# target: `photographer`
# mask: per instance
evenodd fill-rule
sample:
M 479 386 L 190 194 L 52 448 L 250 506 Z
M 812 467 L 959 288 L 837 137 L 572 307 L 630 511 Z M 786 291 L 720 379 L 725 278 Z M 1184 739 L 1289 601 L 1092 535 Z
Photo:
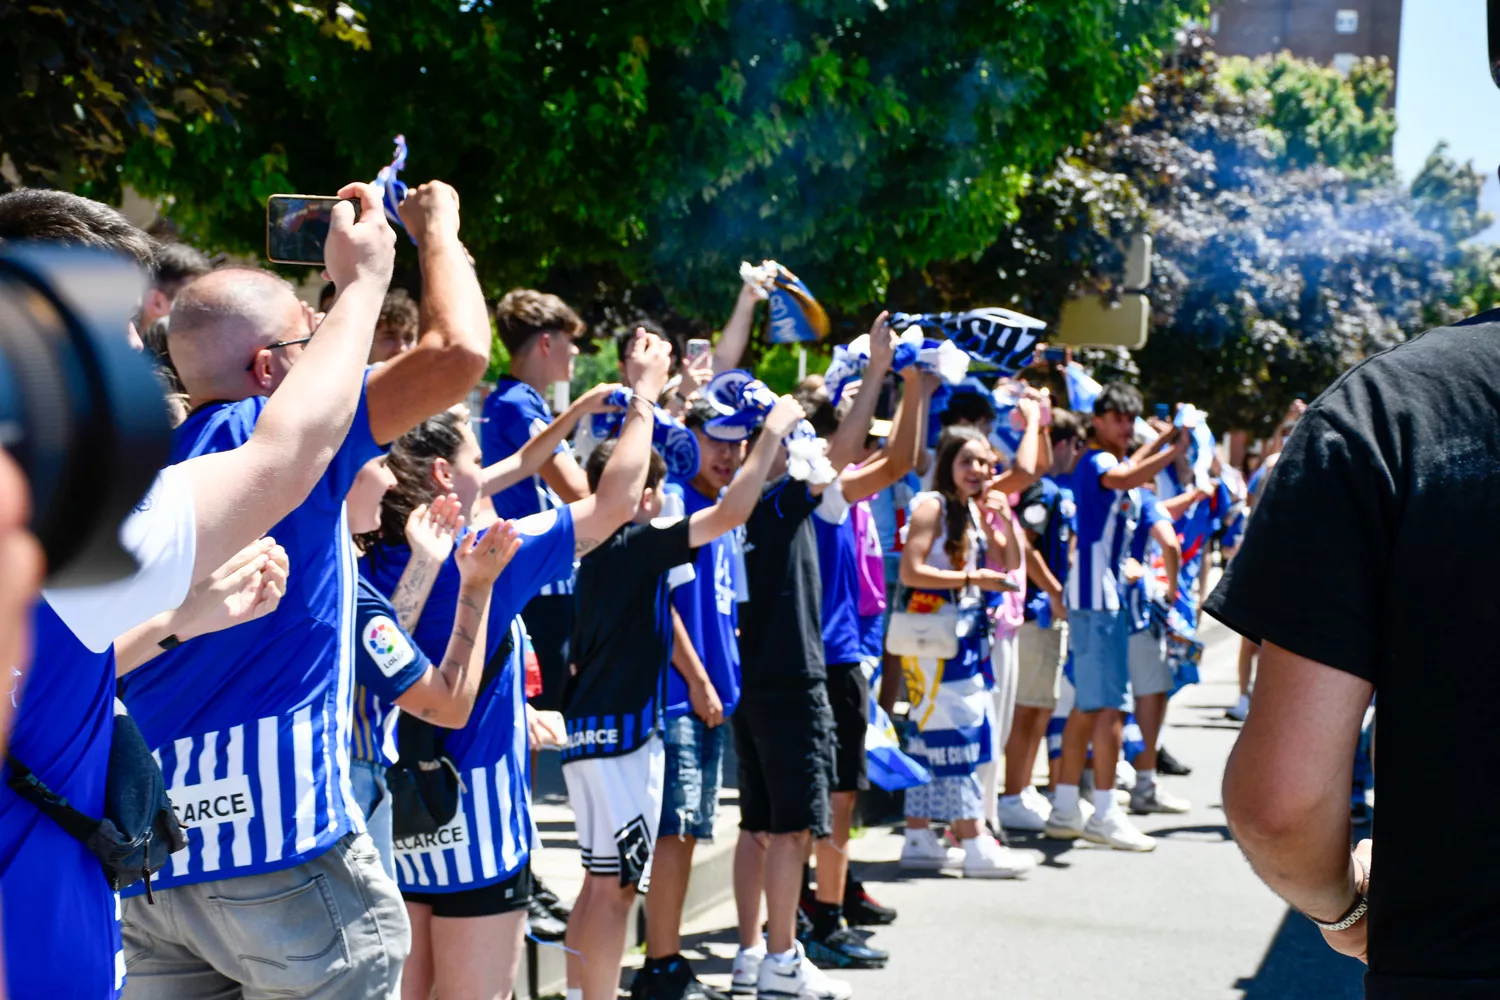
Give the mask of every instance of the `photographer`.
M 237 449 L 168 466 L 120 529 L 121 544 L 140 564 L 133 577 L 103 586 L 46 592 L 34 615 L 34 658 L 20 663 L 9 699 L 18 704 L 9 750 L 52 790 L 88 816 L 101 815 L 111 752 L 111 717 L 116 709 L 113 643 L 117 635 L 180 603 L 194 583 L 205 578 L 301 503 L 317 483 L 354 416 L 364 360 L 393 259 L 393 235 L 366 186 L 346 189 L 362 197 L 367 211 L 356 224 L 351 207 L 339 206 L 328 248 L 328 267 L 347 290 L 296 372 L 288 375 L 279 398 L 265 407 L 254 433 Z M 11 902 L 4 916 L 6 967 L 12 996 L 113 995 L 124 972 L 117 901 L 94 853 L 5 784 L 0 787 L 0 886 Z M 109 247 L 137 256 L 150 242 L 105 206 L 58 192 L 22 192 L 0 197 L 0 236 Z M 27 545 L 13 542 L 23 561 Z M 32 907 L 45 905 L 45 920 Z
M 311 495 L 273 532 L 288 552 L 292 570 L 288 593 L 276 612 L 248 626 L 186 642 L 125 679 L 120 694 L 159 757 L 174 799 L 203 801 L 212 793 L 231 793 L 228 807 L 194 814 L 187 845 L 154 880 L 158 905 L 149 905 L 134 886 L 124 894 L 125 939 L 132 968 L 127 996 L 207 996 L 234 989 L 324 997 L 395 996 L 410 933 L 395 885 L 383 869 L 350 785 L 354 604 L 357 584 L 343 501 L 359 469 L 405 431 L 463 398 L 487 363 L 488 328 L 481 291 L 460 241 L 457 193 L 443 183 L 416 187 L 399 210 L 418 247 L 424 285 L 421 338 L 415 348 L 365 372 L 360 404 Z M 283 282 L 259 272 L 224 269 L 188 285 L 173 305 L 170 347 L 194 409 L 173 439 L 175 457 L 231 453 L 249 439 L 269 404 L 301 370 L 301 357 L 317 349 L 328 319 L 314 337 L 306 310 Z M 373 267 L 335 268 L 328 269 L 340 292 L 329 318 L 337 316 L 352 284 L 375 276 Z M 390 275 L 389 256 L 382 259 L 371 310 L 361 317 L 373 332 Z M 367 187 L 352 184 L 339 194 L 363 196 L 361 225 L 384 212 Z

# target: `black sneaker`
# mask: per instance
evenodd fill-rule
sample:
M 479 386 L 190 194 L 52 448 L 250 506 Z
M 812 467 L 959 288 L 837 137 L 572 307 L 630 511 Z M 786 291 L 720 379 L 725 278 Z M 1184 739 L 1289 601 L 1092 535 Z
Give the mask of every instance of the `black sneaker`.
M 533 899 L 539 900 L 555 918 L 566 923 L 571 914 L 571 909 L 561 902 L 560 898 L 542 883 L 540 879 L 533 872 L 532 883 L 532 893 Z
M 730 1000 L 728 995 L 711 987 L 696 978 L 688 961 L 679 955 L 663 961 L 650 963 L 638 972 L 631 986 L 631 1000 Z
M 1189 766 L 1182 763 L 1172 756 L 1168 750 L 1163 746 L 1158 751 L 1156 771 L 1161 774 L 1176 776 L 1186 776 L 1191 774 L 1193 769 Z
M 566 922 L 556 917 L 541 899 L 533 894 L 528 903 L 528 928 L 530 935 L 540 941 L 559 942 L 565 938 L 567 927 Z
M 851 926 L 879 926 L 894 923 L 898 912 L 893 908 L 881 905 L 870 896 L 861 882 L 851 878 L 847 881 L 843 907 L 845 918 Z
M 808 958 L 820 969 L 832 968 L 845 969 L 883 969 L 890 957 L 887 951 L 869 946 L 861 935 L 845 925 L 821 937 L 811 934 L 802 939 Z

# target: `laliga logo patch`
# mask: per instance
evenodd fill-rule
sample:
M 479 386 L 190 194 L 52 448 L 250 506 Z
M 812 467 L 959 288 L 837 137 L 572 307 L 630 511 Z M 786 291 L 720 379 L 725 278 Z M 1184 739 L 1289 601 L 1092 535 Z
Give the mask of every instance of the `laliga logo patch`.
M 362 633 L 363 643 L 368 654 L 385 677 L 392 677 L 401 669 L 414 661 L 415 653 L 410 643 L 394 622 L 386 616 L 380 615 L 372 618 L 365 626 Z

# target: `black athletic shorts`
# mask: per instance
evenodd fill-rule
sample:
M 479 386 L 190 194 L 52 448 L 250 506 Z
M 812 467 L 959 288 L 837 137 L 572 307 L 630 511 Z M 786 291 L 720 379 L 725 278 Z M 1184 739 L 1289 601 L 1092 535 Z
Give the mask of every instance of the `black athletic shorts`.
M 805 688 L 796 686 L 744 694 L 732 718 L 739 773 L 740 829 L 750 832 L 793 833 L 809 829 L 816 838 L 830 833 L 829 793 L 833 782 L 833 716 L 824 682 L 812 680 Z
M 833 718 L 835 743 L 834 754 L 834 780 L 830 790 L 837 792 L 852 792 L 869 789 L 865 741 L 868 719 L 869 683 L 859 663 L 828 664 L 826 685 Z
M 542 693 L 530 699 L 530 705 L 539 711 L 548 710 L 561 711 L 563 692 L 569 677 L 569 649 L 574 617 L 574 594 L 540 595 L 532 598 L 520 612 L 538 659 L 542 683 Z
M 431 906 L 433 916 L 448 918 L 470 918 L 502 914 L 525 909 L 530 901 L 533 892 L 531 868 L 527 865 L 509 879 L 478 888 L 449 893 L 427 893 L 402 891 L 404 901 Z

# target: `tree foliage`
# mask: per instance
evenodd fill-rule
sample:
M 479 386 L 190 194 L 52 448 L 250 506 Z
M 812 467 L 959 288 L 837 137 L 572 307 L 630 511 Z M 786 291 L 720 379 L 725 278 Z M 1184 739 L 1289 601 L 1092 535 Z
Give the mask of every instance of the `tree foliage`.
M 252 250 L 259 247 L 263 198 L 274 191 L 329 191 L 351 178 L 373 177 L 398 131 L 410 141 L 409 177 L 452 181 L 464 200 L 464 235 L 491 292 L 519 283 L 544 283 L 580 302 L 622 302 L 716 320 L 733 297 L 739 260 L 773 256 L 793 266 L 834 310 L 854 311 L 882 302 L 892 279 L 939 262 L 981 253 L 1014 217 L 1028 177 L 1126 106 L 1184 15 L 1203 13 L 1204 0 L 1040 2 L 1036 0 L 541 0 L 505 4 L 438 0 L 355 1 L 362 47 L 329 36 L 318 18 L 282 17 L 276 26 L 275 57 L 231 68 L 230 83 L 243 100 L 235 116 L 165 121 L 165 141 L 138 141 L 125 159 L 125 176 L 144 192 L 173 198 L 172 218 L 187 235 L 214 248 Z

